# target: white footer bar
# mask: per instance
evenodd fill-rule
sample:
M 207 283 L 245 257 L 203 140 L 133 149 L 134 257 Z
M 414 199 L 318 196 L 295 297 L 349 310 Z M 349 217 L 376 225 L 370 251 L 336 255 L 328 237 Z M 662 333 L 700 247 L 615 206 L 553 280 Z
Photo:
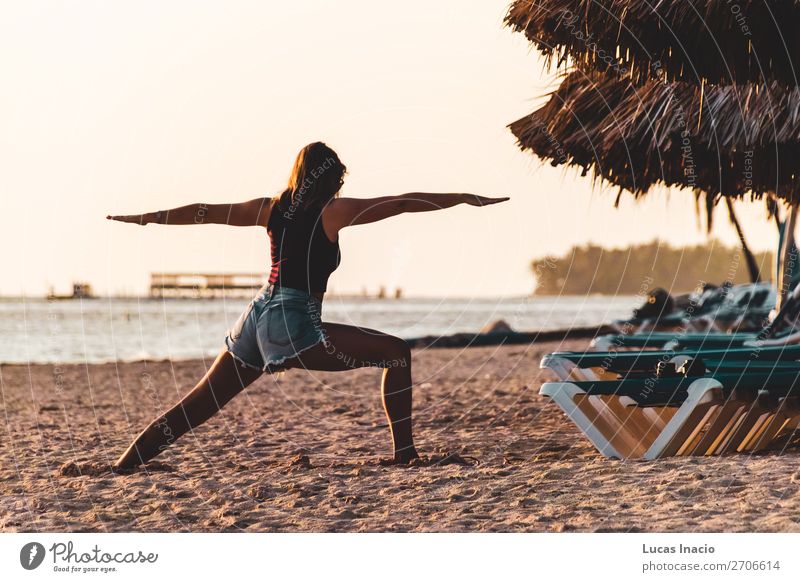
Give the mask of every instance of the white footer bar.
M 800 573 L 800 534 L 366 534 L 36 534 L 10 533 L 0 535 L 0 571 L 4 580 L 92 579 L 97 580 L 162 580 L 176 576 L 202 576 L 204 580 L 214 577 L 258 576 L 257 580 L 306 580 L 315 579 L 359 581 L 480 580 L 648 580 L 797 580 Z

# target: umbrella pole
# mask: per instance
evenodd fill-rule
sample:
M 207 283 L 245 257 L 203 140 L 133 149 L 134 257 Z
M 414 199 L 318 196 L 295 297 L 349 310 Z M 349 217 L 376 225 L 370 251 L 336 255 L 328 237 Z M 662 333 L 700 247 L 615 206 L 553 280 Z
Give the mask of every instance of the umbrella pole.
M 774 284 L 776 288 L 781 287 L 779 283 L 781 274 L 780 269 L 781 257 L 785 228 L 785 221 L 780 218 L 780 208 L 776 205 L 774 216 L 775 221 L 778 232 L 778 243 L 775 257 L 774 258 L 772 266 L 772 272 Z
M 792 280 L 792 276 L 797 266 L 797 248 L 795 245 L 795 229 L 797 221 L 798 209 L 798 204 L 796 203 L 791 206 L 784 225 L 784 234 L 782 238 L 782 247 L 779 251 L 781 255 L 780 267 L 778 283 L 779 287 L 778 302 L 777 308 L 779 309 L 783 304 L 790 290 Z

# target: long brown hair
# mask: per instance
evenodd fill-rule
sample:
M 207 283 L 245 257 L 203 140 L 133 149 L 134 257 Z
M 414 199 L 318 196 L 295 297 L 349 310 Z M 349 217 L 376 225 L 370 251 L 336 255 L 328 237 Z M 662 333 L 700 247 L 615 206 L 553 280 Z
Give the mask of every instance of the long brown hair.
M 322 142 L 315 142 L 302 147 L 296 159 L 285 191 L 277 197 L 277 210 L 290 219 L 295 213 L 321 209 L 331 200 L 337 196 L 341 188 L 346 170 L 335 151 Z

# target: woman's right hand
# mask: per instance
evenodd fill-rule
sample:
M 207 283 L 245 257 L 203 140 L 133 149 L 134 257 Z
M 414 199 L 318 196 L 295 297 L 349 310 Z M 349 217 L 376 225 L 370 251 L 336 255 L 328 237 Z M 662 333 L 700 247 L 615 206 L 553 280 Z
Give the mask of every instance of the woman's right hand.
M 151 216 L 148 212 L 148 214 L 130 215 L 108 215 L 106 218 L 110 220 L 141 225 L 143 226 L 151 222 Z
M 511 198 L 507 197 L 497 197 L 497 198 L 481 196 L 473 194 L 464 194 L 464 203 L 474 206 L 486 206 L 503 202 L 507 201 Z

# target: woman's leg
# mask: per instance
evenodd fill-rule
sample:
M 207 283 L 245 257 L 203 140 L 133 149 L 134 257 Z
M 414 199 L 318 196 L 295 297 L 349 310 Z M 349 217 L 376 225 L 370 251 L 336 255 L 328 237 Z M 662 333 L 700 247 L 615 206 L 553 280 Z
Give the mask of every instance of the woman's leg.
M 198 384 L 179 402 L 164 414 L 152 422 L 135 440 L 113 465 L 114 469 L 128 469 L 147 462 L 164 450 L 182 435 L 206 421 L 235 396 L 260 376 L 263 371 L 239 365 L 230 353 L 223 350 Z
M 327 345 L 320 344 L 303 352 L 285 363 L 286 368 L 301 368 L 320 371 L 341 371 L 364 367 L 383 367 L 381 388 L 383 404 L 390 426 L 395 462 L 405 463 L 418 457 L 413 441 L 412 428 L 412 388 L 410 348 L 404 340 L 381 332 L 347 325 L 324 323 L 323 328 L 329 341 Z

